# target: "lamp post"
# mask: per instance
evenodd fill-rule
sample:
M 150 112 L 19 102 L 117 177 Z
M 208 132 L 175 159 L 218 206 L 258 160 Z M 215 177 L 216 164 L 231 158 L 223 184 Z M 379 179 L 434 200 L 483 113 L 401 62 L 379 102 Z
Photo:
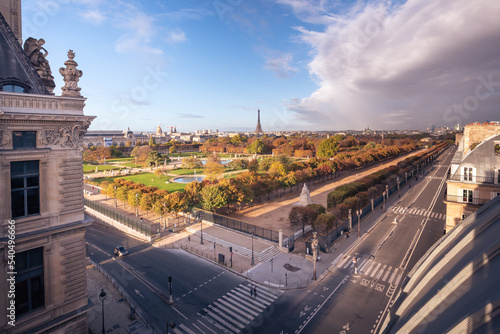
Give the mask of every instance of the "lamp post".
M 139 207 L 138 198 L 138 193 L 136 193 L 136 217 L 138 217 L 138 205 Z
M 358 222 L 358 238 L 360 238 L 360 229 L 361 217 L 360 219 L 361 214 L 361 210 L 357 210 Z
M 200 222 L 201 230 L 201 239 L 200 244 L 204 244 L 203 239 L 203 233 L 202 226 L 203 228 L 202 217 L 202 213 L 200 210 L 198 213 Z
M 313 278 L 311 279 L 315 280 L 317 279 L 316 276 L 316 265 L 317 259 L 318 247 L 317 232 L 313 232 L 313 239 L 311 243 L 311 247 L 313 251 Z
M 253 266 L 255 265 L 254 260 L 254 251 L 253 238 L 254 236 L 254 232 L 253 228 L 251 232 L 252 248 L 252 252 L 251 265 Z
M 169 291 L 169 299 L 168 304 L 173 304 L 172 289 L 172 276 L 169 275 L 168 277 Z
M 398 193 L 398 197 L 401 198 L 400 189 L 400 184 L 399 177 L 397 177 L 397 183 Z
M 114 206 L 117 207 L 117 187 L 115 184 L 114 189 Z
M 104 301 L 106 298 L 106 294 L 102 288 L 101 291 L 99 295 L 99 299 L 101 300 L 102 304 L 102 334 L 105 334 L 104 316 Z

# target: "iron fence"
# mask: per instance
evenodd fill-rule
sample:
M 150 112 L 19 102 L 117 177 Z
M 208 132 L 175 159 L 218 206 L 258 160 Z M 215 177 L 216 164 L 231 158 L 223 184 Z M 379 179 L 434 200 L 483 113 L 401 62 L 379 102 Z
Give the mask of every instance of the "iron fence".
M 123 225 L 133 229 L 145 235 L 153 235 L 159 232 L 159 227 L 160 227 L 158 223 L 141 222 L 140 219 L 134 218 L 129 217 L 108 207 L 95 202 L 88 199 L 84 197 L 84 205 L 89 208 L 102 214 L 118 222 Z

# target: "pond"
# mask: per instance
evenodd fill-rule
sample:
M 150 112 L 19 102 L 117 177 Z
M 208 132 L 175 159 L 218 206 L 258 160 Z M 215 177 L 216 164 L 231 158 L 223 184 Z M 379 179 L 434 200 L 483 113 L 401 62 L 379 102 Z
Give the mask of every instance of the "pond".
M 189 183 L 193 181 L 201 182 L 204 178 L 204 176 L 181 176 L 183 177 L 178 177 L 174 179 L 172 179 L 173 182 L 184 183 Z
M 221 163 L 224 165 L 228 164 L 228 163 L 232 161 L 230 160 L 221 160 Z M 205 160 L 203 160 L 201 161 L 204 166 L 207 162 L 206 160 Z

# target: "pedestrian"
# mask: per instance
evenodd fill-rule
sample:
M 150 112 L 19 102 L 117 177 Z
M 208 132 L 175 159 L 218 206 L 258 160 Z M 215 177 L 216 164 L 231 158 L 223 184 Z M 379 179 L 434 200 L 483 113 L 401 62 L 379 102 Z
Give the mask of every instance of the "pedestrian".
M 350 232 L 346 231 L 346 238 L 349 238 L 349 233 Z
M 250 296 L 253 297 L 254 289 L 253 285 L 250 285 Z
M 254 297 L 257 297 L 257 291 L 256 286 L 254 286 L 253 291 Z
M 188 235 L 188 241 L 192 240 L 191 239 L 190 235 Z

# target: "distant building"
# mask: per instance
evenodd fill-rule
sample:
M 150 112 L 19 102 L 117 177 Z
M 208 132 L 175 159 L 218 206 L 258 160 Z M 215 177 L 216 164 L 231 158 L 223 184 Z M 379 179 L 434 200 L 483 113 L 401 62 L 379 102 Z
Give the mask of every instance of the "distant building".
M 481 206 L 495 197 L 500 194 L 500 142 L 500 125 L 494 124 L 477 124 L 465 126 L 464 133 L 459 142 L 457 150 L 452 160 L 449 179 L 447 181 L 447 192 L 445 201 L 447 210 L 446 227 L 447 231 L 451 229 L 473 213 Z
M 20 1 L 2 1 L 0 8 L 0 145 L 0 223 L 0 253 L 2 257 L 0 275 L 0 333 L 65 333 L 88 334 L 87 312 L 91 306 L 88 301 L 87 284 L 85 269 L 86 265 L 85 227 L 92 222 L 84 216 L 82 158 L 83 137 L 94 117 L 84 115 L 85 98 L 81 96 L 78 81 L 82 74 L 74 60 L 75 53 L 70 50 L 66 61 L 59 71 L 63 75 L 65 84 L 60 97 L 51 93 L 54 88 L 50 67 L 47 60 L 43 40 L 27 39 L 23 49 L 19 43 L 22 39 L 20 28 L 21 16 Z M 14 25 L 15 35 L 3 18 L 4 13 Z M 15 236 L 13 244 L 9 231 L 13 231 Z
M 264 130 L 263 132 L 260 120 L 260 108 L 258 111 L 258 119 L 256 129 L 254 132 L 256 134 L 264 134 Z

